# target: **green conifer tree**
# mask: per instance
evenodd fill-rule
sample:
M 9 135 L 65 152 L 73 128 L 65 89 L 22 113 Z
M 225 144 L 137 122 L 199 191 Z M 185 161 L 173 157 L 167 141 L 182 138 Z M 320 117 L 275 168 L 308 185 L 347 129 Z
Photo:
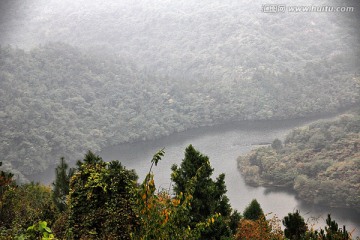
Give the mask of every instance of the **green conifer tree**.
M 72 169 L 68 169 L 68 165 L 65 161 L 64 157 L 62 157 L 61 156 L 59 165 L 56 167 L 55 171 L 56 177 L 54 182 L 53 183 L 53 193 L 52 197 L 55 204 L 57 208 L 60 212 L 64 212 L 67 208 L 67 206 L 66 199 L 69 193 L 69 187 L 70 179 L 73 174 L 74 170 Z
M 339 228 L 338 223 L 334 220 L 331 219 L 331 215 L 329 213 L 328 216 L 326 220 L 326 225 L 325 230 L 324 232 L 321 228 L 320 234 L 321 238 L 325 240 L 349 240 L 351 239 L 351 235 L 347 232 L 345 225 L 344 225 L 342 229 Z
M 219 239 L 223 236 L 230 236 L 235 229 L 230 229 L 229 225 L 231 220 L 230 218 L 232 210 L 226 195 L 225 175 L 220 173 L 215 182 L 211 177 L 214 169 L 210 166 L 209 158 L 203 155 L 190 144 L 185 151 L 185 157 L 180 166 L 174 165 L 172 167 L 172 171 L 171 178 L 174 183 L 174 191 L 176 194 L 180 194 L 186 191 L 187 182 L 196 175 L 198 169 L 203 168 L 199 177 L 198 175 L 191 205 L 191 213 L 192 219 L 189 224 L 192 228 L 198 223 L 206 220 L 207 218 L 216 213 L 220 213 L 221 215 L 222 222 L 215 223 L 210 229 L 202 233 L 202 239 Z M 239 219 L 239 214 L 235 212 L 236 217 L 232 217 L 235 219 Z
M 257 201 L 256 199 L 253 199 L 249 205 L 248 205 L 244 211 L 243 216 L 246 219 L 255 221 L 256 220 L 260 219 L 264 214 L 262 209 L 260 205 Z
M 295 213 L 289 213 L 287 217 L 286 215 L 283 220 L 283 224 L 285 227 L 284 233 L 287 238 L 293 240 L 298 240 L 303 239 L 304 236 L 308 229 L 306 224 L 302 216 L 300 215 L 298 210 L 297 209 Z

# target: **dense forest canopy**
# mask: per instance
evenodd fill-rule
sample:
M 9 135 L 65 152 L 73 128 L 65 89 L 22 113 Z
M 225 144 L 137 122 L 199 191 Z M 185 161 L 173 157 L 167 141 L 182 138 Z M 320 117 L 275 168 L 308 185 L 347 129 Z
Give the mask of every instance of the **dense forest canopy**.
M 62 156 L 68 159 L 78 159 L 88 148 L 96 152 L 104 147 L 124 142 L 151 139 L 196 127 L 240 120 L 292 118 L 320 112 L 334 111 L 338 108 L 358 103 L 359 91 L 356 79 L 359 72 L 359 44 L 356 13 L 305 13 L 267 14 L 261 12 L 262 1 L 158 1 L 22 1 L 14 0 L 1 2 L 0 27 L 0 82 L 1 86 L 0 125 L 1 151 L 5 169 L 12 171 L 25 180 L 24 175 L 35 174 L 44 170 Z M 339 5 L 357 6 L 355 2 L 345 2 Z M 336 4 L 332 1 L 321 1 L 321 4 Z M 311 4 L 301 1 L 296 4 Z
M 360 118 L 359 113 L 355 114 L 348 114 L 340 116 L 337 120 L 325 122 L 320 122 L 294 130 L 286 136 L 284 143 L 277 139 L 270 146 L 257 149 L 246 155 L 238 158 L 238 166 L 244 177 L 246 182 L 253 185 L 257 185 L 283 187 L 287 187 L 295 190 L 299 198 L 309 203 L 326 205 L 336 207 L 353 208 L 360 212 L 360 150 Z

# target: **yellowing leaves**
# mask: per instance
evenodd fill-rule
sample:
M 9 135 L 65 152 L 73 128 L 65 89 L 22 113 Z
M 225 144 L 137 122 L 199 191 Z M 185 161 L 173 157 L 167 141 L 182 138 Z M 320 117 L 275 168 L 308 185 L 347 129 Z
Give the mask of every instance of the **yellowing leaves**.
M 173 199 L 172 202 L 173 206 L 175 206 L 175 207 L 179 205 L 180 203 L 180 199 Z
M 151 179 L 149 182 L 149 186 L 151 187 L 155 186 L 154 181 L 154 179 Z

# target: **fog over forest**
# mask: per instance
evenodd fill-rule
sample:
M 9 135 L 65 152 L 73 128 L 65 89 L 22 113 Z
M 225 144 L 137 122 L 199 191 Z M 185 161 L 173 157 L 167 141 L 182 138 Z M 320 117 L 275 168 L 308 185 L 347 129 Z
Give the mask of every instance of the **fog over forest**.
M 338 1 L 328 0 L 271 1 L 255 0 L 185 0 L 181 1 L 159 0 L 1 0 L 0 5 L 0 135 L 1 171 L 12 172 L 17 183 L 29 183 L 35 175 L 54 169 L 62 156 L 72 165 L 89 150 L 97 154 L 105 148 L 121 144 L 152 140 L 196 128 L 243 121 L 297 119 L 352 109 L 348 116 L 312 131 L 298 130 L 287 137 L 287 142 L 279 149 L 269 147 L 251 153 L 238 161 L 240 170 L 248 182 L 258 186 L 281 185 L 299 190 L 299 196 L 318 203 L 360 209 L 357 195 L 360 180 L 353 176 L 360 173 L 358 146 L 359 137 L 360 67 L 360 2 L 355 0 Z M 342 203 L 343 195 L 334 197 L 330 204 L 325 198 L 319 199 L 303 189 L 323 190 L 315 182 L 336 180 L 336 171 L 341 172 L 344 194 L 355 194 Z M 330 6 L 351 7 L 344 11 L 305 11 L 301 6 Z M 283 10 L 270 13 L 268 6 L 285 6 Z M 282 170 L 277 169 L 279 160 L 287 166 Z M 312 160 L 303 158 L 317 156 Z M 295 6 L 299 11 L 290 10 Z M 351 173 L 351 181 L 347 178 Z
M 195 127 L 245 119 L 268 119 L 291 118 L 329 111 L 356 103 L 359 95 L 358 84 L 355 80 L 359 71 L 359 55 L 358 12 L 346 13 L 265 13 L 261 11 L 262 1 L 130 1 L 24 1 L 3 1 L 1 5 L 1 119 L 1 152 L 6 166 L 27 175 L 42 171 L 51 163 L 57 162 L 60 156 L 77 160 L 88 148 L 98 152 L 102 147 L 129 141 L 151 139 Z M 339 6 L 355 6 L 356 1 Z M 307 0 L 296 4 L 311 5 Z

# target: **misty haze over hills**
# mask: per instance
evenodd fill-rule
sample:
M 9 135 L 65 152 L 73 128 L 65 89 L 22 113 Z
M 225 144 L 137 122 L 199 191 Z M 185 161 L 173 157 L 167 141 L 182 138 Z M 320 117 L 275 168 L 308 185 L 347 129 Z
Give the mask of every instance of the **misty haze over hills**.
M 224 78 L 232 79 L 247 73 L 251 74 L 255 70 L 264 68 L 279 73 L 288 68 L 291 72 L 301 71 L 308 63 L 315 64 L 320 60 L 328 60 L 332 58 L 340 58 L 345 55 L 349 59 L 348 65 L 359 66 L 357 55 L 359 41 L 357 29 L 356 13 L 308 13 L 266 14 L 261 11 L 263 1 L 160 1 L 25 1 L 8 1 L 2 5 L 2 42 L 21 47 L 30 48 L 42 43 L 61 41 L 84 48 L 90 47 L 92 51 L 101 52 L 105 50 L 119 56 L 134 60 L 138 66 L 154 71 L 177 76 L 215 77 L 217 81 Z M 352 6 L 358 5 L 357 1 L 296 1 L 297 6 L 321 5 Z M 288 2 L 288 7 L 295 3 Z
M 261 11 L 263 1 L 158 1 L 2 1 L 1 6 L 0 28 L 1 36 L 1 134 L 1 151 L 7 168 L 29 175 L 44 170 L 61 156 L 72 159 L 80 157 L 86 149 L 98 151 L 103 147 L 123 142 L 150 139 L 195 127 L 248 119 L 273 119 L 294 118 L 320 112 L 332 111 L 358 102 L 359 92 L 356 78 L 359 71 L 359 53 L 358 12 L 348 13 L 288 13 L 268 14 Z M 332 1 L 298 1 L 295 5 L 337 5 Z M 358 6 L 354 2 L 336 2 L 341 6 Z

